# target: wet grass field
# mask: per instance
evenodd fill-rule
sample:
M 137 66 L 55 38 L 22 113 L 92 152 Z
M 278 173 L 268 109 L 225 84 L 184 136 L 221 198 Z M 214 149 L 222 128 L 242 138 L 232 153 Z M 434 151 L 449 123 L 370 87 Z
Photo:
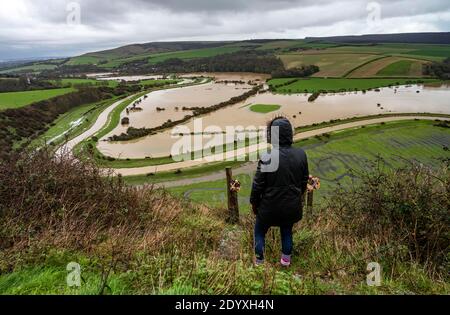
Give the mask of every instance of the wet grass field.
M 307 153 L 309 161 L 310 173 L 321 178 L 321 188 L 316 194 L 315 202 L 321 203 L 326 195 L 335 189 L 338 184 L 348 185 L 357 178 L 357 173 L 368 168 L 369 164 L 375 162 L 379 156 L 384 159 L 386 167 L 393 169 L 401 167 L 411 161 L 415 161 L 431 167 L 439 167 L 442 159 L 450 159 L 450 151 L 444 149 L 450 145 L 450 129 L 442 127 L 435 126 L 436 122 L 430 121 L 404 121 L 375 125 L 333 133 L 329 135 L 306 140 L 294 144 L 304 149 Z M 171 188 L 169 190 L 176 195 L 213 206 L 226 207 L 226 195 L 225 184 L 223 180 L 213 182 L 199 183 L 187 186 Z M 240 207 L 243 212 L 249 211 L 249 198 L 253 173 L 236 176 L 242 184 L 242 188 L 239 194 Z

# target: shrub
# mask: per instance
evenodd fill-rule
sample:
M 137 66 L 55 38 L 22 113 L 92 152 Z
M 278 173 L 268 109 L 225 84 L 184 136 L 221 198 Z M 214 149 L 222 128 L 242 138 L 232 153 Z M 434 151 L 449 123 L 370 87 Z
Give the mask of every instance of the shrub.
M 6 258 L 14 255 L 25 258 L 21 253 L 27 253 L 27 259 L 38 259 L 47 248 L 67 250 L 76 250 L 91 254 L 100 253 L 106 250 L 118 260 L 128 261 L 132 253 L 145 251 L 155 254 L 154 250 L 161 250 L 169 244 L 177 243 L 179 248 L 196 245 L 199 237 L 185 231 L 180 236 L 179 227 L 175 226 L 184 208 L 190 209 L 188 204 L 183 204 L 163 190 L 149 186 L 145 189 L 136 189 L 125 185 L 120 177 L 112 177 L 89 162 L 76 160 L 69 156 L 55 159 L 45 148 L 37 152 L 16 155 L 7 160 L 0 160 L 0 221 L 2 222 L 0 230 L 0 274 L 4 265 L 18 263 Z M 185 242 L 184 237 L 191 238 L 194 242 Z M 33 250 L 39 256 L 33 257 Z
M 346 235 L 351 235 L 355 240 L 367 239 L 374 247 L 395 250 L 404 249 L 408 252 L 402 259 L 411 259 L 415 262 L 422 263 L 431 271 L 439 271 L 448 270 L 449 265 L 448 256 L 450 241 L 450 219 L 449 215 L 450 177 L 448 163 L 443 165 L 441 169 L 434 170 L 427 167 L 410 162 L 405 167 L 395 170 L 388 170 L 383 160 L 379 159 L 368 171 L 352 174 L 359 179 L 349 188 L 340 188 L 330 196 L 330 204 L 328 209 L 336 224 L 336 230 Z

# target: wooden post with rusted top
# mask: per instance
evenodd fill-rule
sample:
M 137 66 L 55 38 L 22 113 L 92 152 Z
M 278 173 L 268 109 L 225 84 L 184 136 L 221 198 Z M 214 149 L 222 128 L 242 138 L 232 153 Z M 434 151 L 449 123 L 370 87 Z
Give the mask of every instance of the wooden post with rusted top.
M 311 218 L 312 217 L 313 209 L 313 203 L 314 191 L 308 191 L 307 194 L 307 219 Z
M 230 167 L 226 168 L 226 177 L 227 189 L 228 205 L 229 219 L 230 223 L 237 223 L 239 220 L 239 211 L 238 200 L 237 191 L 233 190 L 232 189 L 233 180 L 232 175 L 232 171 Z

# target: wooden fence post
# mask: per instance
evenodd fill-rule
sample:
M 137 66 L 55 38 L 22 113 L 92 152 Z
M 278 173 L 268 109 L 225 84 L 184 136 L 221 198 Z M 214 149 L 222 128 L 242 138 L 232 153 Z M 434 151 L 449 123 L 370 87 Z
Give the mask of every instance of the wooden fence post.
M 231 187 L 233 180 L 232 175 L 232 171 L 230 167 L 229 167 L 227 168 L 226 169 L 226 175 L 227 191 L 228 203 L 229 221 L 232 223 L 237 223 L 239 220 L 239 210 L 237 192 L 232 190 Z
M 307 192 L 307 217 L 308 219 L 312 217 L 313 209 L 313 199 L 314 191 L 309 191 L 311 192 Z

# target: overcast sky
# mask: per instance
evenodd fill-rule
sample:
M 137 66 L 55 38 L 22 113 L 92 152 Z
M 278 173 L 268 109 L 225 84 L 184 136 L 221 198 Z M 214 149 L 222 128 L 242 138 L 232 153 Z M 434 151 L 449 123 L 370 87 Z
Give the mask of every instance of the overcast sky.
M 124 0 L 2 0 L 0 12 L 0 60 L 15 58 L 69 56 L 102 49 L 113 48 L 126 44 L 156 41 L 191 40 L 234 40 L 264 38 L 303 38 L 307 36 L 324 36 L 379 33 L 425 32 L 450 31 L 450 0 L 403 0 L 377 1 L 345 0 L 337 1 L 315 0 Z

